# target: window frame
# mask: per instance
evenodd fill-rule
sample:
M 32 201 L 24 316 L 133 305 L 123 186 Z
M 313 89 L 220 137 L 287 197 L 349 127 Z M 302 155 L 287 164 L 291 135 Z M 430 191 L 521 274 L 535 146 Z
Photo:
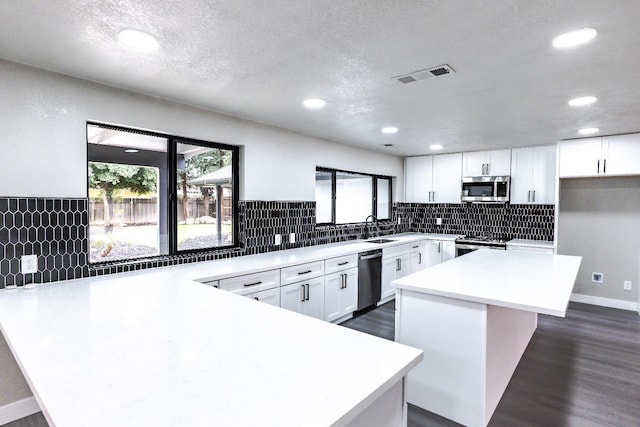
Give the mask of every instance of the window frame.
M 337 173 L 348 173 L 371 177 L 372 179 L 372 190 L 371 211 L 372 213 L 378 221 L 392 221 L 393 188 L 393 177 L 384 175 L 367 173 L 319 166 L 316 166 L 315 172 L 331 173 L 331 222 L 316 223 L 317 226 L 331 226 L 355 224 L 362 224 L 365 220 L 356 222 L 342 223 L 336 223 L 336 201 L 337 179 Z M 378 193 L 378 179 L 389 181 L 389 201 L 388 218 L 382 219 L 378 219 L 377 207 Z
M 166 205 L 159 208 L 166 210 L 167 218 L 168 253 L 156 255 L 117 259 L 106 261 L 92 262 L 88 256 L 89 267 L 119 263 L 135 263 L 141 260 L 156 259 L 175 256 L 227 250 L 241 247 L 239 240 L 239 194 L 240 186 L 239 165 L 240 147 L 233 145 L 152 131 L 93 121 L 87 121 L 85 125 L 87 146 L 89 143 L 88 126 L 94 126 L 106 129 L 167 139 L 166 165 L 168 173 L 167 186 L 162 188 L 158 184 L 158 192 L 166 192 Z M 233 180 L 232 181 L 232 230 L 233 240 L 232 244 L 202 248 L 178 250 L 178 241 L 177 184 L 178 180 L 176 167 L 178 158 L 177 147 L 180 143 L 200 146 L 208 148 L 232 151 L 232 159 L 231 163 Z M 89 151 L 87 147 L 86 158 L 86 176 L 88 176 L 89 161 L 96 161 L 89 158 Z M 87 178 L 87 198 L 89 194 L 89 183 Z

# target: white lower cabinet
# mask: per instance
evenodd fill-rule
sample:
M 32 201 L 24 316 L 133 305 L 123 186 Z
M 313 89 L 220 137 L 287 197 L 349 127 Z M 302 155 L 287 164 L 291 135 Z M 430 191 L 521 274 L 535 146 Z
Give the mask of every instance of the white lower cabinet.
M 441 263 L 449 260 L 455 258 L 455 242 L 447 240 L 427 240 L 423 242 L 423 262 L 420 269 L 424 269 Z
M 274 288 L 266 290 L 245 295 L 247 297 L 252 299 L 279 307 L 280 307 L 280 299 L 281 295 L 280 288 Z
M 383 249 L 382 269 L 381 292 L 381 299 L 380 303 L 386 302 L 395 296 L 395 289 L 391 284 L 392 281 L 410 274 L 411 270 L 411 244 L 405 244 Z
M 357 309 L 358 285 L 358 268 L 351 268 L 346 270 L 326 275 L 325 278 L 324 318 L 327 321 L 334 321 L 339 320 L 352 314 Z
M 284 286 L 280 287 L 280 307 L 303 314 L 320 319 L 324 319 L 325 315 L 324 304 L 324 277 L 318 277 Z

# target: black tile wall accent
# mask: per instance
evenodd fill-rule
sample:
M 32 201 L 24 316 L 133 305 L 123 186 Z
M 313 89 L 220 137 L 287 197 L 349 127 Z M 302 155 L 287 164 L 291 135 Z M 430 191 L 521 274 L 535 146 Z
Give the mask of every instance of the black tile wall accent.
M 87 199 L 33 198 L 0 198 L 0 288 L 13 285 L 20 286 L 32 282 L 39 283 L 84 277 L 88 275 L 88 260 L 87 227 L 88 216 Z M 38 273 L 23 275 L 20 272 L 20 262 L 22 255 L 38 255 Z
M 411 224 L 411 231 L 417 232 L 486 235 L 503 238 L 508 240 L 516 238 L 552 241 L 554 237 L 554 228 L 555 216 L 554 205 L 485 204 L 434 204 L 400 203 L 395 206 L 396 213 L 400 218 L 402 223 Z M 442 218 L 442 226 L 436 226 L 436 218 Z

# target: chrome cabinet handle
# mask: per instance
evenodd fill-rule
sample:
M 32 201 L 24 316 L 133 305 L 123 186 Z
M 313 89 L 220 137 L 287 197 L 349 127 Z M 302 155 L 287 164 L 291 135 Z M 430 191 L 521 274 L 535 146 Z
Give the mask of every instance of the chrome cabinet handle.
M 259 282 L 247 283 L 243 285 L 245 287 L 249 287 L 261 284 L 263 282 L 261 281 L 257 281 Z
M 441 253 L 441 242 L 438 242 L 438 253 Z
M 400 259 L 396 259 L 396 271 L 399 271 L 401 268 L 401 261 Z
M 341 266 L 346 265 L 350 262 L 346 261 L 344 262 L 339 263 L 336 265 Z
M 419 252 L 419 263 L 417 264 L 421 265 L 422 263 L 422 254 L 423 253 Z
M 435 193 L 437 192 L 433 191 L 432 194 L 433 194 L 432 201 L 436 202 L 434 201 L 436 201 L 435 198 Z
M 598 160 L 597 163 L 597 172 L 599 175 L 600 171 L 600 160 Z
M 304 302 L 306 299 L 306 289 L 304 284 L 301 285 L 302 295 L 301 302 Z
M 309 270 L 305 271 L 296 273 L 299 275 L 302 275 L 307 274 L 312 272 L 312 270 Z
M 606 159 L 604 159 L 603 162 L 603 173 L 606 173 Z
M 309 301 L 310 297 L 310 290 L 309 286 L 311 285 L 307 284 L 306 285 L 307 292 L 307 296 L 306 300 Z
M 531 202 L 531 190 L 528 191 L 528 196 L 527 201 L 530 202 Z
M 535 202 L 535 193 L 536 193 L 534 189 L 532 192 L 532 202 Z

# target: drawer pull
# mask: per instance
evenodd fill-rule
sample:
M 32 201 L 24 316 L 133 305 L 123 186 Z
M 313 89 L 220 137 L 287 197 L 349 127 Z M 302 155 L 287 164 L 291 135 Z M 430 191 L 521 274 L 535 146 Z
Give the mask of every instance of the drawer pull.
M 263 281 L 259 281 L 257 282 L 244 284 L 243 286 L 245 287 L 249 287 L 261 284 L 262 282 Z
M 312 270 L 306 270 L 308 271 L 298 272 L 298 276 L 299 275 L 307 274 L 312 272 Z
M 350 263 L 347 261 L 339 263 L 336 265 L 341 266 L 346 265 Z

